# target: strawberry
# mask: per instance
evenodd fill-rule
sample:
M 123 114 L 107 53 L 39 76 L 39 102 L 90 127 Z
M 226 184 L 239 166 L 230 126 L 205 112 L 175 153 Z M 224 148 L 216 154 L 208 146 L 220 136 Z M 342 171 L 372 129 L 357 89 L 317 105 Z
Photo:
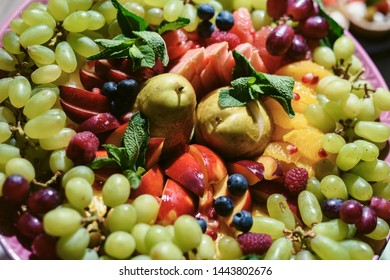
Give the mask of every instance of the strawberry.
M 241 250 L 242 250 L 243 254 L 247 255 L 248 254 L 255 254 L 262 255 L 268 250 L 272 243 L 272 239 L 270 235 L 264 233 L 260 233 L 248 232 L 246 233 L 241 234 L 237 237 L 237 241 L 239 242 Z
M 294 168 L 288 171 L 287 170 L 284 180 L 284 187 L 292 194 L 297 194 L 305 189 L 307 184 L 308 176 L 308 171 L 304 168 Z

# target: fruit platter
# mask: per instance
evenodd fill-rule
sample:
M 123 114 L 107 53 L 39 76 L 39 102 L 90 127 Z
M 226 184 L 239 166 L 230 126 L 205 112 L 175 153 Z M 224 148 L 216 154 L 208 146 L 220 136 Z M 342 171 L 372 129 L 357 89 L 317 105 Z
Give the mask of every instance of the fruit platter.
M 390 158 L 389 154 L 390 120 L 390 93 L 380 73 L 357 41 L 328 15 L 322 1 L 316 0 L 183 0 L 29 0 L 0 29 L 0 242 L 12 259 L 135 260 L 229 260 L 233 259 L 296 260 L 376 260 L 383 254 L 389 237 L 390 209 Z

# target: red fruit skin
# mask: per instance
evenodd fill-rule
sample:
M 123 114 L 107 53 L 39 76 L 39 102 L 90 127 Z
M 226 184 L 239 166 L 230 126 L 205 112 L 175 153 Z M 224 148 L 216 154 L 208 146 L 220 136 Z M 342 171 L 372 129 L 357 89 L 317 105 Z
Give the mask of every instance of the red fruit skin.
M 89 131 L 93 132 L 95 134 L 99 134 L 107 132 L 112 131 L 117 128 L 121 125 L 117 119 L 110 113 L 100 113 L 87 119 L 77 126 L 76 131 L 76 132 Z
M 351 224 L 358 222 L 362 215 L 363 207 L 358 201 L 354 200 L 347 200 L 341 205 L 340 210 L 340 219 L 345 222 Z
M 265 253 L 269 248 L 272 244 L 272 239 L 270 235 L 263 233 L 258 233 L 248 232 L 246 233 L 241 234 L 237 237 L 237 241 L 239 242 L 241 250 L 242 250 L 243 254 L 247 255 L 250 254 L 257 254 L 261 255 Z
M 78 133 L 72 137 L 66 150 L 66 156 L 70 159 L 77 165 L 87 164 L 91 162 L 95 159 L 96 153 L 100 144 L 99 140 L 95 134 L 89 131 L 84 131 Z
M 227 42 L 229 46 L 229 49 L 232 50 L 240 44 L 240 39 L 236 34 L 229 32 L 225 31 L 221 31 L 216 29 L 212 34 L 211 37 L 210 37 L 205 40 L 205 45 L 207 46 L 216 43 Z
M 375 196 L 374 195 L 371 199 L 370 203 L 370 207 L 374 210 L 377 216 L 385 220 L 389 220 L 390 218 L 390 201 L 387 200 L 387 199 Z
M 357 233 L 366 234 L 370 233 L 375 230 L 377 223 L 377 217 L 374 210 L 372 209 L 368 206 L 363 206 L 361 218 L 355 223 Z

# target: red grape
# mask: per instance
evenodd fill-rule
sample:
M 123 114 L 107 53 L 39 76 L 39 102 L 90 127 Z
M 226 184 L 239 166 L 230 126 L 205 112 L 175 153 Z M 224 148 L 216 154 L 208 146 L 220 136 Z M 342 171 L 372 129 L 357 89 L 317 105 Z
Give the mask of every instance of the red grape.
M 39 189 L 31 194 L 27 201 L 27 206 L 30 212 L 37 214 L 43 214 L 55 208 L 60 205 L 61 205 L 62 202 L 61 197 L 57 190 L 54 189 L 49 187 Z
M 4 199 L 15 203 L 20 203 L 27 196 L 30 186 L 29 188 L 29 183 L 26 178 L 18 174 L 12 174 L 6 178 L 3 184 L 3 190 L 2 188 Z
M 370 233 L 376 228 L 377 222 L 377 217 L 374 210 L 368 206 L 363 206 L 362 213 L 362 214 L 359 220 L 355 223 L 357 233 L 367 234 Z
M 307 38 L 312 39 L 321 39 L 327 36 L 329 31 L 329 25 L 326 19 L 318 15 L 317 15 L 309 17 L 305 20 L 300 22 L 298 26 L 299 32 L 304 36 Z
M 287 15 L 291 17 L 294 21 L 300 21 L 314 14 L 314 8 L 313 1 L 311 0 L 288 0 L 287 7 L 287 12 L 286 10 Z M 277 2 L 275 1 L 266 1 L 269 2 Z
M 270 17 L 275 18 L 279 18 L 283 16 L 286 12 L 287 8 L 287 0 L 280 0 L 278 1 L 267 1 L 266 8 L 267 13 Z
M 290 47 L 288 51 L 287 52 L 287 56 L 292 59 L 292 60 L 297 61 L 304 59 L 306 57 L 307 53 L 309 50 L 309 48 L 304 37 L 303 36 L 299 34 L 295 34 Z
M 31 249 L 33 254 L 39 259 L 43 259 L 48 260 L 58 259 L 56 252 L 56 247 L 57 239 L 53 237 L 44 233 L 42 233 L 35 237 L 32 243 Z
M 22 212 L 24 213 L 20 214 L 18 218 L 16 223 L 16 227 L 20 233 L 24 236 L 28 238 L 33 238 L 39 234 L 44 232 L 43 227 L 42 220 L 28 212 Z
M 355 200 L 352 199 L 344 201 L 340 208 L 340 219 L 347 223 L 352 224 L 356 223 L 361 217 L 362 215 L 363 207 L 361 203 Z
M 285 54 L 291 46 L 295 33 L 292 27 L 286 24 L 282 24 L 277 26 L 268 34 L 266 41 L 266 48 L 268 52 L 272 55 L 276 56 L 280 56 Z
M 370 203 L 370 207 L 374 210 L 377 216 L 383 219 L 388 220 L 390 219 L 390 201 L 384 198 L 373 196 L 371 199 Z

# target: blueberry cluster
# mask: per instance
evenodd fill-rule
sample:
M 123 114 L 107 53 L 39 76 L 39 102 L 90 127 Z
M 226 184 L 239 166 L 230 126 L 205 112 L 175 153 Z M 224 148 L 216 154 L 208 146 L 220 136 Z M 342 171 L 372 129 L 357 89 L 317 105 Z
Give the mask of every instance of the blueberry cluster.
M 215 20 L 215 24 L 212 23 L 211 20 L 214 16 L 216 12 L 214 7 L 210 4 L 202 4 L 198 6 L 197 11 L 197 15 L 202 21 L 198 25 L 197 29 L 199 36 L 203 38 L 207 38 L 211 36 L 215 29 L 215 25 L 217 28 L 222 31 L 229 31 L 233 27 L 234 23 L 234 18 L 231 12 L 224 10 L 218 13 Z
M 102 94 L 108 97 L 110 101 L 111 111 L 116 116 L 121 116 L 128 112 L 134 104 L 137 95 L 140 89 L 140 87 L 137 81 L 133 79 L 124 79 L 117 83 L 113 81 L 109 81 L 105 82 L 102 88 Z

